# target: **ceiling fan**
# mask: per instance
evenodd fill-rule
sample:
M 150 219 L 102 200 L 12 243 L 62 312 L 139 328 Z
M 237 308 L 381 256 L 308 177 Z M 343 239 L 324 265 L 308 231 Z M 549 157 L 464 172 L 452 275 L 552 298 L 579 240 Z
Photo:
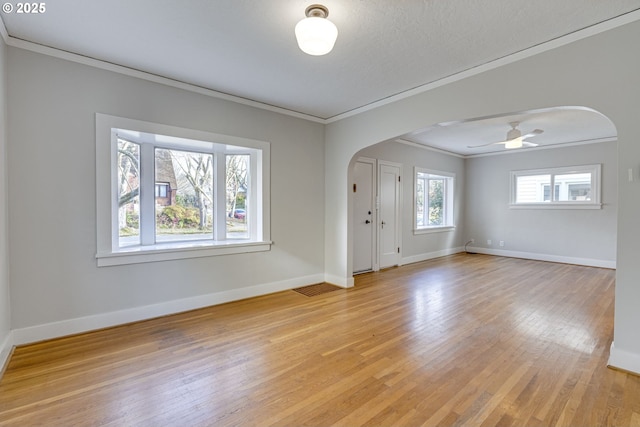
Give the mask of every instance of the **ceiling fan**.
M 544 131 L 540 129 L 536 129 L 522 136 L 522 132 L 517 128 L 521 122 L 515 121 L 509 123 L 512 129 L 508 131 L 505 141 L 489 143 L 480 145 L 468 146 L 468 148 L 477 148 L 484 147 L 492 145 L 497 145 L 504 144 L 506 149 L 520 148 L 524 146 L 529 147 L 534 147 L 539 145 L 525 140 L 526 139 L 538 135 L 544 132 Z

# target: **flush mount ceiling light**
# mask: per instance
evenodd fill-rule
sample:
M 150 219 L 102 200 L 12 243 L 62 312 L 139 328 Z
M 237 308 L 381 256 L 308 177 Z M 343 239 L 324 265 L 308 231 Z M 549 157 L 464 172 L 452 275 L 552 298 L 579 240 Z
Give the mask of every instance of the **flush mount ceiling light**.
M 306 18 L 297 23 L 295 29 L 296 39 L 301 50 L 310 55 L 320 56 L 329 53 L 332 49 L 337 38 L 338 33 L 337 26 L 327 19 L 328 14 L 328 10 L 324 5 L 314 4 L 307 7 L 305 11 Z

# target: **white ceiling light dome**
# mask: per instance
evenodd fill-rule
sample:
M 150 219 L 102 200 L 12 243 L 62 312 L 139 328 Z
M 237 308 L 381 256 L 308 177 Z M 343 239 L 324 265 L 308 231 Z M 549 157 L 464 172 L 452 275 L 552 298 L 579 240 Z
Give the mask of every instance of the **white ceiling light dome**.
M 324 5 L 314 4 L 308 7 L 305 11 L 306 18 L 297 23 L 295 29 L 295 33 L 298 44 L 301 50 L 310 55 L 318 56 L 327 54 L 333 49 L 338 33 L 337 26 L 327 19 L 328 14 L 328 10 Z

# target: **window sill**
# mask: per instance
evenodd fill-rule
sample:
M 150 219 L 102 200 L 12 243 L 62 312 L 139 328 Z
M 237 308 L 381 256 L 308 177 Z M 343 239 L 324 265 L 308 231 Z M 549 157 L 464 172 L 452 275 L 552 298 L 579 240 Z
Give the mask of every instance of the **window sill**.
M 602 209 L 602 203 L 520 203 L 518 204 L 510 204 L 509 207 L 511 209 Z
M 96 256 L 98 267 L 165 261 L 235 254 L 270 251 L 272 242 L 268 241 L 250 242 L 241 242 L 229 240 L 227 241 L 218 241 L 212 244 L 210 241 L 204 242 L 183 242 L 179 244 L 174 243 L 168 244 L 160 244 L 149 246 L 138 246 L 126 248 L 121 248 L 118 252 L 98 253 Z
M 455 226 L 441 226 L 437 227 L 432 227 L 416 229 L 413 230 L 414 235 L 427 234 L 443 232 L 447 232 L 455 230 Z

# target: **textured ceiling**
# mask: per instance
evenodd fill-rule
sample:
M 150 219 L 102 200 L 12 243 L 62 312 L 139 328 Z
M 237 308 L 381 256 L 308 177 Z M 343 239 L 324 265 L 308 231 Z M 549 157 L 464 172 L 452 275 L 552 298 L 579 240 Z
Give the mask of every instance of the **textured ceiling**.
M 493 144 L 505 141 L 511 122 L 519 122 L 518 129 L 525 135 L 535 129 L 541 129 L 543 133 L 524 140 L 537 144 L 539 148 L 557 147 L 562 144 L 580 144 L 615 141 L 617 136 L 616 128 L 608 118 L 593 110 L 582 107 L 563 107 L 561 108 L 550 108 L 505 115 L 472 119 L 459 122 L 440 123 L 404 136 L 401 140 L 420 144 L 462 155 L 478 155 L 497 152 L 514 151 L 505 148 L 504 144 Z M 492 144 L 485 147 L 468 147 L 482 144 Z
M 334 50 L 326 56 L 308 56 L 298 49 L 294 35 L 295 24 L 302 18 L 310 0 L 187 0 L 178 2 L 165 0 L 56 0 L 46 3 L 46 12 L 41 14 L 1 13 L 9 44 L 25 47 L 40 45 L 145 72 L 293 112 L 318 121 L 331 121 L 412 90 L 586 28 L 627 14 L 638 15 L 640 0 L 439 0 L 328 0 L 321 2 L 329 8 L 329 18 L 338 26 L 339 34 Z M 459 122 L 438 124 L 400 138 L 465 156 L 504 151 L 502 144 L 469 150 L 467 146 L 504 140 L 511 121 L 520 121 L 523 134 L 537 127 L 546 131 L 531 141 L 543 146 L 615 139 L 615 128 L 606 118 L 590 110 L 563 108 L 505 114 L 500 117 L 470 118 Z
M 46 3 L 46 12 L 39 15 L 5 13 L 1 15 L 10 38 L 24 40 L 154 74 L 323 119 L 329 119 L 378 101 L 627 13 L 640 8 L 640 0 L 491 0 L 414 0 L 327 0 L 323 2 L 330 10 L 329 18 L 338 26 L 339 34 L 334 50 L 326 56 L 314 57 L 302 53 L 297 47 L 293 30 L 311 0 L 198 0 L 178 1 L 156 0 L 56 0 Z

